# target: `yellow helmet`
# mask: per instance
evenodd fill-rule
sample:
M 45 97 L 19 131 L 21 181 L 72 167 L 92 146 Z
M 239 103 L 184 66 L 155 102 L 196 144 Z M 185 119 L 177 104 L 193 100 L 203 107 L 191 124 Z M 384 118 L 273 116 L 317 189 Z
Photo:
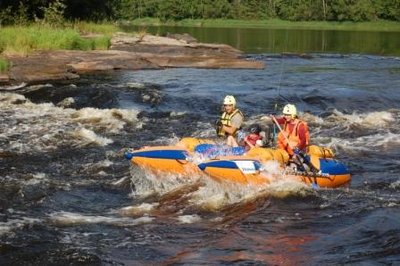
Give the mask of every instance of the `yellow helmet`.
M 293 118 L 297 116 L 297 109 L 295 105 L 291 104 L 288 104 L 284 106 L 283 110 L 283 114 L 287 115 L 291 115 Z
M 234 96 L 231 95 L 227 95 L 224 99 L 223 104 L 226 105 L 231 105 L 236 106 L 236 101 L 234 97 Z

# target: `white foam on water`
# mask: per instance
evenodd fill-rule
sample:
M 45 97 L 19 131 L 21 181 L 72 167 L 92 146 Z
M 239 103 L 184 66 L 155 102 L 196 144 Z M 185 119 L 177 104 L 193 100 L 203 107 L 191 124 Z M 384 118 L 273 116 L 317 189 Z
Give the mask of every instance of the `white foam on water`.
M 183 224 L 190 224 L 194 223 L 199 222 L 202 220 L 200 216 L 196 214 L 192 214 L 194 215 L 182 215 L 178 217 L 177 218 L 178 221 Z
M 178 117 L 180 117 L 185 115 L 186 113 L 187 112 L 179 111 L 181 112 L 173 111 L 170 113 L 170 117 L 175 117 L 173 118 Z
M 146 214 L 148 214 L 152 211 L 157 207 L 159 206 L 159 203 L 141 203 L 143 204 L 132 206 L 130 206 L 124 207 L 118 210 L 118 214 L 119 213 L 124 216 L 142 216 Z
M 124 85 L 128 87 L 128 88 L 137 89 L 143 89 L 145 88 L 145 84 L 143 83 L 133 82 L 129 82 Z
M 45 173 L 35 173 L 37 174 L 32 174 L 32 178 L 28 180 L 23 182 L 24 185 L 35 185 L 39 184 L 48 180 L 48 179 Z
M 282 169 L 279 162 L 278 161 L 270 160 L 265 162 L 264 162 L 261 167 L 262 171 L 266 173 L 266 175 L 277 175 L 281 174 L 282 170 Z
M 62 212 L 57 212 L 49 214 L 49 220 L 53 223 L 58 226 L 71 226 L 89 224 L 104 224 L 123 227 L 134 226 L 141 224 L 149 223 L 154 219 L 151 217 L 142 217 L 135 219 L 130 218 L 126 217 L 115 217 L 92 215 L 87 215 L 76 213 L 67 212 L 61 211 Z
M 281 167 L 278 161 L 266 161 L 262 166 L 263 171 L 264 175 L 268 176 L 270 183 L 265 189 L 266 194 L 274 197 L 283 198 L 293 195 L 300 195 L 304 196 L 309 194 L 312 191 L 310 186 L 296 179 L 294 176 L 287 174 L 285 169 Z
M 351 123 L 356 123 L 362 125 L 366 127 L 374 127 L 372 128 L 380 127 L 384 127 L 395 121 L 395 118 L 394 118 L 392 113 L 385 111 L 381 111 L 379 112 L 374 112 L 362 114 L 354 113 L 350 115 L 347 115 L 341 114 L 341 116 Z
M 266 190 L 268 194 L 274 197 L 279 198 L 284 198 L 295 195 L 298 196 L 305 196 L 314 194 L 314 192 L 310 185 L 308 185 L 300 181 L 296 181 L 293 177 L 289 176 L 282 176 L 281 178 L 276 180 L 270 184 Z
M 264 186 L 250 185 L 238 184 L 231 182 L 219 182 L 215 181 L 209 177 L 205 176 L 204 179 L 204 186 L 199 187 L 197 191 L 192 192 L 190 196 L 190 203 L 202 209 L 212 211 L 216 211 L 227 206 L 241 202 L 249 200 L 255 197 L 265 188 Z
M 5 234 L 9 234 L 18 229 L 23 228 L 26 226 L 32 225 L 35 224 L 40 223 L 43 221 L 41 219 L 25 217 L 24 217 L 20 219 L 10 219 L 6 221 L 8 222 L 0 222 L 0 236 L 4 235 Z
M 80 146 L 85 146 L 93 143 L 98 145 L 101 146 L 105 146 L 114 142 L 110 139 L 99 136 L 96 133 L 91 130 L 83 128 L 73 131 L 72 135 L 76 138 L 81 140 L 79 147 Z
M 152 173 L 148 171 L 143 170 L 136 166 L 131 166 L 130 170 L 131 174 L 131 184 L 134 189 L 130 196 L 133 197 L 146 197 L 152 195 L 162 195 L 171 191 L 187 186 L 189 186 L 195 183 L 199 180 L 200 176 L 195 174 L 180 175 L 178 174 L 156 173 Z
M 400 180 L 398 180 L 396 181 L 392 183 L 391 183 L 389 187 L 393 189 L 399 189 L 400 187 Z
M 91 125 L 95 128 L 99 130 L 103 130 L 110 133 L 118 133 L 123 129 L 125 125 L 129 124 L 133 124 L 137 121 L 137 117 L 138 111 L 134 110 L 118 109 L 106 109 L 88 108 L 84 108 L 74 112 L 71 116 L 73 120 L 86 125 Z
M 385 150 L 398 149 L 400 146 L 400 134 L 396 134 L 388 132 L 389 133 L 379 133 L 371 135 L 363 136 L 350 139 L 332 138 L 328 144 L 329 147 L 333 147 L 335 149 L 340 148 L 344 150 L 348 153 L 354 155 L 360 152 L 367 152 L 381 150 Z
M 137 118 L 138 110 L 106 109 L 102 110 L 94 108 L 84 108 L 80 110 L 55 106 L 51 103 L 34 104 L 22 95 L 13 93 L 0 93 L 0 125 L 3 129 L 0 133 L 0 139 L 5 139 L 6 145 L 1 146 L 0 151 L 23 153 L 27 152 L 36 151 L 40 152 L 54 150 L 61 146 L 81 147 L 87 145 L 98 145 L 103 146 L 112 143 L 112 140 L 98 134 L 103 134 L 116 133 L 120 131 L 126 126 L 131 126 L 140 127 L 141 125 Z
M 123 177 L 111 183 L 114 186 L 122 186 L 129 182 L 130 182 L 131 177 L 130 176 L 126 176 L 124 177 Z

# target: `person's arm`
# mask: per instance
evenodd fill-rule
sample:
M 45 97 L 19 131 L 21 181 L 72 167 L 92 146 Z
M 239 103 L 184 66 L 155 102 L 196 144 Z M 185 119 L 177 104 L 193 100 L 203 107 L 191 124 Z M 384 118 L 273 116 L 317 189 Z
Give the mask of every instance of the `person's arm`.
M 284 117 L 275 117 L 276 121 L 280 124 L 285 124 L 286 121 Z
M 254 148 L 255 146 L 248 140 L 248 136 L 247 136 L 244 141 L 245 141 L 245 142 L 250 148 Z
M 302 122 L 299 126 L 298 131 L 299 139 L 300 141 L 298 145 L 296 146 L 300 149 L 298 150 L 305 150 L 306 146 L 306 129 L 304 124 Z
M 233 135 L 237 130 L 237 128 L 233 126 L 229 126 L 223 125 L 222 128 L 224 131 L 230 135 Z

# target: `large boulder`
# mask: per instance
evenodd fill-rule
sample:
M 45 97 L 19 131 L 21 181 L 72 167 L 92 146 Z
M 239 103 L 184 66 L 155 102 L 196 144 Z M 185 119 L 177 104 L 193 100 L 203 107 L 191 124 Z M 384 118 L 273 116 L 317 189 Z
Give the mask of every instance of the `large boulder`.
M 0 84 L 8 84 L 25 82 L 30 84 L 48 81 L 75 79 L 81 74 L 103 71 L 124 70 L 155 69 L 170 67 L 215 68 L 235 68 L 258 69 L 265 68 L 262 62 L 246 60 L 242 52 L 228 45 L 220 44 L 208 44 L 195 42 L 187 36 L 172 36 L 172 38 L 149 35 L 133 35 L 122 33 L 118 33 L 112 38 L 110 50 L 81 51 L 73 50 L 47 51 L 37 51 L 27 56 L 8 56 L 7 59 L 12 63 L 9 71 L 0 75 Z

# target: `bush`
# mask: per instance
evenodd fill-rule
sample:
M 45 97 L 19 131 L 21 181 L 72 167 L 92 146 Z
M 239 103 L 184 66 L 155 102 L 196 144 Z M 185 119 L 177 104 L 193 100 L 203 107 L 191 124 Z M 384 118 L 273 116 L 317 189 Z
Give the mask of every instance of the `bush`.
M 52 26 L 53 27 L 63 27 L 65 22 L 64 15 L 64 11 L 65 13 L 66 5 L 61 1 L 63 0 L 55 0 L 55 1 L 51 3 L 48 7 L 44 8 L 43 7 L 44 15 L 43 22 L 48 25 Z

